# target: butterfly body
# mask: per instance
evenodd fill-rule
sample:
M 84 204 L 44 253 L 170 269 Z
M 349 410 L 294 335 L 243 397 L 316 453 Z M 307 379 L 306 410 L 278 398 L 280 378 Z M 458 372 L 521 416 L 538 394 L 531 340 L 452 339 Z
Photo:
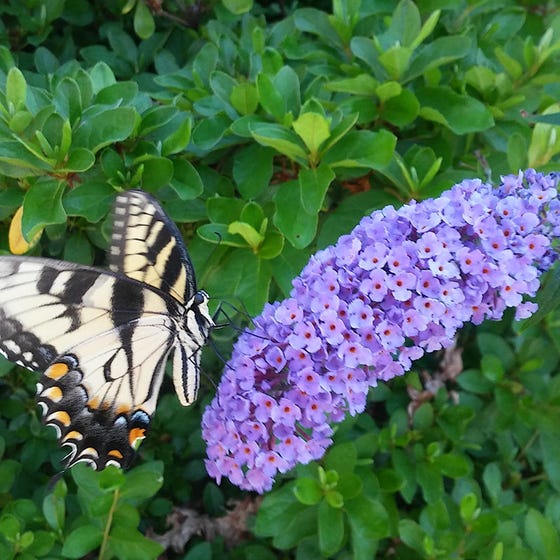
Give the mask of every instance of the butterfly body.
M 151 416 L 154 412 L 168 357 L 173 353 L 173 380 L 182 405 L 191 404 L 196 398 L 199 382 L 200 352 L 214 323 L 207 308 L 208 294 L 197 290 L 192 264 L 177 228 L 151 196 L 139 191 L 127 191 L 117 196 L 113 211 L 113 232 L 109 254 L 109 271 L 61 261 L 26 257 L 0 257 L 0 353 L 10 360 L 31 370 L 43 372 L 37 388 L 37 399 L 43 410 L 43 420 L 56 428 L 60 443 L 70 447 L 67 466 L 84 460 L 99 470 L 109 464 L 125 467 L 129 465 L 138 444 L 148 431 Z

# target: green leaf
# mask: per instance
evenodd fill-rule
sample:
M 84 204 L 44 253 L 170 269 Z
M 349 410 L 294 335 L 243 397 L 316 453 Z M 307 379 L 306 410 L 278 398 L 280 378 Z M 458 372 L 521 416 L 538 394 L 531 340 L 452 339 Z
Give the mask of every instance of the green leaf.
M 264 260 L 259 258 L 248 251 L 239 251 L 236 257 L 237 265 L 241 271 L 240 280 L 239 284 L 235 286 L 234 293 L 240 300 L 245 302 L 246 308 L 250 315 L 255 316 L 259 314 L 264 306 L 268 298 L 271 275 L 270 265 L 268 260 Z
M 524 528 L 527 541 L 539 559 L 546 560 L 560 557 L 560 539 L 557 530 L 551 521 L 543 516 L 543 514 L 531 507 L 526 515 Z
M 139 135 L 145 136 L 165 126 L 173 120 L 178 114 L 177 108 L 170 106 L 156 106 L 143 113 L 139 131 Z
M 256 84 L 260 105 L 278 121 L 282 122 L 287 109 L 286 108 L 286 102 L 279 91 L 277 89 L 272 79 L 267 74 L 261 73 L 257 76 Z
M 192 140 L 195 146 L 201 150 L 211 150 L 223 137 L 227 131 L 230 121 L 226 116 L 221 114 L 216 116 L 204 119 L 200 121 L 193 131 Z
M 292 287 L 292 281 L 301 271 L 304 266 L 308 261 L 310 256 L 310 249 L 304 250 L 300 250 L 293 247 L 293 245 L 284 243 L 282 251 L 279 256 L 272 261 L 274 277 L 275 281 L 280 287 L 284 296 L 288 296 Z
M 143 169 L 142 174 L 142 185 L 145 190 L 149 192 L 154 192 L 158 190 L 169 183 L 174 175 L 174 167 L 173 163 L 170 159 L 162 157 L 149 157 L 142 160 Z
M 25 195 L 23 206 L 22 229 L 23 234 L 26 239 L 32 239 L 35 234 L 40 231 L 46 226 L 54 224 L 61 224 L 66 222 L 66 214 L 62 204 L 62 197 L 66 188 L 65 182 L 52 179 L 48 179 L 38 181 L 32 185 Z
M 136 121 L 136 112 L 133 108 L 125 107 L 118 107 L 120 108 L 109 109 L 93 115 L 88 118 L 84 112 L 84 117 L 75 132 L 74 139 L 74 145 L 83 147 L 88 149 L 95 153 L 105 146 L 124 140 L 130 136 L 134 128 Z
M 258 203 L 254 202 L 249 202 L 244 205 L 240 215 L 240 220 L 249 224 L 256 230 L 262 233 L 265 231 L 267 222 L 262 207 Z
M 81 232 L 72 232 L 65 243 L 63 257 L 65 261 L 74 262 L 90 266 L 92 266 L 94 255 L 92 246 L 86 236 Z
M 238 191 L 246 199 L 250 199 L 258 197 L 269 185 L 273 172 L 273 162 L 274 150 L 254 143 L 241 149 L 236 153 L 233 165 L 233 177 L 236 183 Z
M 231 12 L 236 15 L 240 15 L 249 12 L 252 8 L 253 4 L 253 0 L 222 0 L 225 7 Z
M 266 233 L 264 241 L 261 244 L 258 250 L 258 256 L 263 259 L 274 259 L 279 256 L 282 252 L 284 245 L 284 236 L 276 231 L 270 231 Z
M 298 178 L 301 193 L 302 207 L 307 213 L 312 215 L 318 213 L 322 208 L 326 193 L 330 185 L 334 179 L 335 175 L 331 168 L 326 165 L 322 164 L 317 168 L 313 169 L 301 169 Z
M 67 488 L 64 481 L 60 479 L 56 484 L 52 491 L 43 498 L 43 513 L 47 522 L 51 528 L 60 533 L 63 531 L 66 511 L 65 499 L 67 492 Z
M 15 140 L 0 140 L 0 173 L 11 177 L 18 178 L 41 175 L 46 171 L 51 171 L 54 166 L 44 159 L 39 157 L 22 143 Z
M 415 95 L 410 91 L 405 89 L 398 95 L 392 97 L 385 102 L 381 108 L 379 114 L 381 118 L 398 127 L 403 127 L 413 122 L 419 113 L 420 105 Z
M 434 464 L 438 466 L 443 474 L 452 478 L 460 478 L 465 477 L 471 473 L 471 467 L 469 461 L 462 455 L 455 453 L 447 453 L 441 455 L 434 460 Z
M 280 153 L 285 155 L 291 159 L 299 160 L 301 163 L 305 163 L 307 159 L 307 154 L 300 142 L 298 137 L 291 131 L 281 125 L 269 124 L 253 124 L 250 128 L 252 136 L 259 144 L 273 148 Z
M 240 248 L 248 248 L 247 242 L 240 236 L 229 232 L 229 225 L 216 223 L 211 223 L 209 224 L 205 224 L 197 228 L 197 235 L 202 239 L 210 243 Z
M 309 245 L 315 236 L 317 227 L 318 219 L 317 214 L 310 214 L 306 212 L 301 203 L 301 195 L 298 183 L 294 181 L 288 181 L 281 185 L 275 197 L 276 207 L 276 212 L 274 216 L 274 223 L 290 242 L 295 247 L 301 249 Z
M 234 235 L 236 234 L 241 236 L 255 252 L 259 246 L 264 238 L 264 237 L 250 225 L 244 222 L 238 221 L 234 221 L 229 224 L 228 229 L 228 233 Z
M 305 478 L 298 478 L 294 487 L 294 494 L 301 503 L 309 506 L 318 504 L 323 499 L 323 493 L 320 485 L 315 479 Z
M 192 200 L 203 194 L 204 186 L 197 170 L 188 160 L 182 159 L 175 159 L 173 162 L 173 176 L 169 182 L 170 186 L 179 196 L 180 200 Z
M 0 492 L 4 494 L 8 493 L 11 489 L 15 480 L 16 475 L 18 474 L 21 469 L 21 465 L 17 461 L 9 459 L 3 459 L 0 463 Z
M 556 443 L 556 438 L 554 435 L 547 433 L 541 433 L 540 440 L 543 458 L 543 463 L 546 474 L 551 485 L 557 490 L 560 488 L 560 450 Z
M 282 120 L 286 125 L 286 116 L 288 116 L 299 114 L 301 107 L 300 81 L 297 72 L 290 66 L 286 65 L 281 68 L 273 78 L 274 87 L 279 93 L 284 101 L 286 114 Z
M 330 165 L 332 167 L 343 167 L 347 168 L 362 167 L 375 169 L 379 169 L 388 164 L 393 154 L 396 144 L 396 137 L 392 134 L 383 130 L 376 132 L 364 130 L 353 130 L 347 134 L 332 148 L 327 151 L 322 159 L 322 163 Z
M 26 107 L 26 101 L 27 83 L 21 71 L 18 68 L 14 67 L 9 70 L 6 80 L 5 93 L 7 102 L 10 104 L 9 110 L 11 112 L 23 109 Z
M 472 97 L 455 93 L 449 86 L 419 88 L 415 93 L 421 106 L 419 115 L 424 118 L 444 125 L 457 134 L 466 134 L 486 130 L 494 125 L 494 120 L 490 111 L 483 103 Z
M 330 123 L 324 116 L 318 113 L 310 112 L 306 112 L 301 115 L 292 123 L 292 127 L 308 148 L 312 155 L 318 153 L 320 146 L 330 137 Z
M 560 152 L 560 141 L 559 136 L 560 130 L 560 126 L 537 122 L 532 133 L 528 153 L 528 164 L 532 167 L 539 167 L 548 163 L 552 157 Z M 544 114 L 557 114 L 560 110 L 560 104 L 556 103 L 546 108 Z
M 93 525 L 88 524 L 79 527 L 72 531 L 65 539 L 62 549 L 62 554 L 67 558 L 77 559 L 85 557 L 89 553 L 95 550 L 100 546 L 103 539 L 103 531 L 99 528 Z
M 364 495 L 359 495 L 353 499 L 346 501 L 345 508 L 352 533 L 352 539 L 356 540 L 360 538 L 371 540 L 380 540 L 389 536 L 390 532 L 389 525 L 389 517 L 387 511 L 380 501 L 376 500 Z
M 162 147 L 161 151 L 162 155 L 167 156 L 178 153 L 184 150 L 190 141 L 192 124 L 192 120 L 188 114 L 178 114 L 174 120 L 170 123 L 169 127 L 173 126 L 172 130 L 168 132 L 167 127 L 163 127 L 163 132 L 165 132 L 165 136 L 162 143 Z
M 412 49 L 408 47 L 400 45 L 394 45 L 379 55 L 378 60 L 385 70 L 390 79 L 397 81 L 401 81 L 405 72 L 409 68 L 409 63 L 413 53 Z
M 151 37 L 155 30 L 155 24 L 153 16 L 146 3 L 140 0 L 136 4 L 136 6 L 133 23 L 136 34 L 142 39 L 147 39 Z
M 81 173 L 86 171 L 94 165 L 95 161 L 95 155 L 90 150 L 83 148 L 76 148 L 71 151 L 66 159 L 58 169 L 60 171 L 75 173 Z
M 115 189 L 105 182 L 87 181 L 67 192 L 63 198 L 63 205 L 66 212 L 69 216 L 80 216 L 85 218 L 91 223 L 97 223 L 108 214 L 116 193 Z
M 127 105 L 131 103 L 138 94 L 138 83 L 131 81 L 124 82 L 120 82 L 106 86 L 97 93 L 95 100 L 97 104 L 112 105 Z
M 121 488 L 121 498 L 134 505 L 139 505 L 156 494 L 163 484 L 163 463 L 160 461 L 153 461 L 139 466 L 128 472 Z
M 254 113 L 257 108 L 259 101 L 259 97 L 256 88 L 252 83 L 245 82 L 235 85 L 231 93 L 230 100 L 232 105 L 240 115 L 246 115 Z
M 325 90 L 351 94 L 359 96 L 371 96 L 377 93 L 378 87 L 378 81 L 372 76 L 369 74 L 363 73 L 354 77 L 328 81 L 324 86 Z
M 494 384 L 487 379 L 479 370 L 465 370 L 456 379 L 458 385 L 462 388 L 473 393 L 483 394 L 487 393 L 493 389 Z
M 208 199 L 206 202 L 208 212 L 208 216 L 211 221 L 217 223 L 228 224 L 239 219 L 245 205 L 244 201 L 235 198 L 215 196 Z
M 460 511 L 461 517 L 465 523 L 472 523 L 476 516 L 478 504 L 476 495 L 473 493 L 468 493 L 461 499 L 460 506 Z
M 258 512 L 255 523 L 254 530 L 256 535 L 262 537 L 270 537 L 284 530 L 286 526 L 296 513 L 302 510 L 302 506 L 296 499 L 293 492 L 293 483 L 282 486 L 275 491 L 265 495 Z
M 98 62 L 89 72 L 90 83 L 94 93 L 96 94 L 104 88 L 108 86 L 116 83 L 115 75 L 109 66 L 104 62 Z M 89 101 L 82 96 L 82 101 L 84 102 Z
M 330 507 L 326 501 L 322 501 L 319 505 L 318 514 L 318 531 L 319 545 L 321 552 L 324 556 L 332 556 L 341 549 L 344 537 L 344 515 L 342 509 Z
M 192 69 L 193 77 L 197 86 L 208 86 L 211 77 L 216 67 L 219 57 L 219 52 L 216 46 L 212 43 L 205 43 L 196 55 L 192 63 Z
M 326 12 L 315 8 L 302 8 L 294 11 L 294 21 L 297 28 L 302 31 L 315 34 L 328 44 L 342 51 L 345 47 L 333 26 L 329 17 Z
M 473 40 L 465 36 L 455 36 L 439 37 L 430 43 L 424 46 L 415 53 L 412 61 L 405 75 L 405 81 L 409 81 L 422 75 L 429 71 L 457 60 L 465 57 L 469 54 Z
M 416 467 L 417 481 L 421 488 L 424 498 L 428 504 L 432 504 L 440 500 L 443 495 L 443 479 L 438 469 L 426 462 L 419 462 Z
M 401 519 L 398 524 L 399 536 L 407 546 L 419 552 L 423 552 L 423 545 L 425 533 L 418 523 L 409 519 Z
M 164 551 L 164 547 L 160 544 L 152 540 L 147 538 L 138 531 L 125 527 L 115 526 L 111 531 L 109 539 L 109 547 L 113 555 L 121 560 L 154 560 Z
M 337 444 L 329 450 L 325 458 L 325 465 L 326 469 L 335 471 L 341 474 L 344 473 L 352 472 L 356 466 L 357 458 L 357 451 L 355 445 L 349 442 L 347 443 Z
M 24 132 L 26 128 L 30 125 L 33 120 L 33 115 L 29 112 L 25 110 L 17 111 L 10 117 L 8 124 L 10 128 L 15 134 L 20 135 Z

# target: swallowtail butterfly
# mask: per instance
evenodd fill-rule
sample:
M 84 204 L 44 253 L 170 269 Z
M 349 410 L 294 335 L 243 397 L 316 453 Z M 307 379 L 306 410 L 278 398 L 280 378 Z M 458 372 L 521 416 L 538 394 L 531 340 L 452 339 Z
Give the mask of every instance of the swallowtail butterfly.
M 109 271 L 61 261 L 28 257 L 0 256 L 0 353 L 9 360 L 31 370 L 43 372 L 37 387 L 37 399 L 42 408 L 44 423 L 55 427 L 60 444 L 71 448 L 65 462 L 68 467 L 83 460 L 98 470 L 110 464 L 125 468 L 129 465 L 141 440 L 147 433 L 151 417 L 154 412 L 168 356 L 173 353 L 172 369 L 175 388 L 181 403 L 188 406 L 196 399 L 199 382 L 200 351 L 214 325 L 207 306 L 208 296 L 204 291 L 197 291 L 193 267 L 179 231 L 155 199 L 141 191 L 128 191 L 117 195 L 113 209 L 113 229 L 109 255 Z

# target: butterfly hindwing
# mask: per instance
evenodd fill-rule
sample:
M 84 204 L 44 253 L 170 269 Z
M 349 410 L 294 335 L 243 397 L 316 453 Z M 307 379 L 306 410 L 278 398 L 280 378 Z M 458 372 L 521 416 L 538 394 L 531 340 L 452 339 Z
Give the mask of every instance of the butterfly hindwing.
M 17 257 L 1 257 L 0 262 L 0 351 L 6 358 L 32 370 L 44 370 L 38 386 L 38 400 L 42 405 L 45 423 L 56 427 L 61 442 L 72 447 L 69 464 L 86 459 L 100 469 L 109 462 L 118 463 L 115 457 L 102 452 L 108 442 L 119 442 L 123 460 L 131 457 L 129 447 L 135 443 L 139 420 L 145 433 L 154 410 L 167 356 L 175 343 L 176 328 L 169 316 L 169 304 L 156 293 L 129 279 L 95 269 L 52 260 Z
M 154 411 L 168 356 L 173 352 L 173 378 L 181 403 L 187 405 L 195 400 L 198 387 L 200 351 L 213 324 L 207 305 L 208 295 L 197 291 L 193 268 L 186 249 L 176 227 L 153 198 L 139 191 L 129 191 L 117 195 L 113 211 L 114 229 L 109 254 L 110 272 L 57 260 L 22 257 L 0 257 L 0 353 L 10 360 L 32 370 L 43 371 L 37 389 L 37 397 L 46 423 L 55 427 L 61 444 L 70 447 L 67 466 L 83 460 L 100 469 L 111 463 L 126 468 L 133 457 L 138 443 L 146 434 Z

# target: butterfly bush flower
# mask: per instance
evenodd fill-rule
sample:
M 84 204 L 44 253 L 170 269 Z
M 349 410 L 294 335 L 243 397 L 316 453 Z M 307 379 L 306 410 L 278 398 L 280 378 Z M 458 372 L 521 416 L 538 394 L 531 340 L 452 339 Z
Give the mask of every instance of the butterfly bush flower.
M 465 180 L 436 199 L 406 205 L 397 210 L 389 206 L 364 218 L 356 228 L 333 245 L 315 254 L 294 282 L 290 298 L 267 306 L 255 322 L 255 329 L 240 335 L 215 397 L 203 416 L 203 436 L 207 443 L 207 471 L 219 482 L 224 476 L 243 489 L 263 492 L 271 488 L 275 474 L 321 457 L 332 441 L 332 424 L 364 410 L 368 389 L 405 373 L 422 354 L 450 346 L 459 328 L 467 322 L 478 324 L 487 319 L 500 319 L 508 306 L 516 308 L 516 319 L 526 318 L 536 310 L 536 304 L 521 300 L 537 292 L 540 274 L 551 266 L 557 256 L 550 243 L 560 232 L 560 202 L 557 190 L 560 174 L 544 175 L 531 170 L 502 178 L 499 189 L 478 180 Z

